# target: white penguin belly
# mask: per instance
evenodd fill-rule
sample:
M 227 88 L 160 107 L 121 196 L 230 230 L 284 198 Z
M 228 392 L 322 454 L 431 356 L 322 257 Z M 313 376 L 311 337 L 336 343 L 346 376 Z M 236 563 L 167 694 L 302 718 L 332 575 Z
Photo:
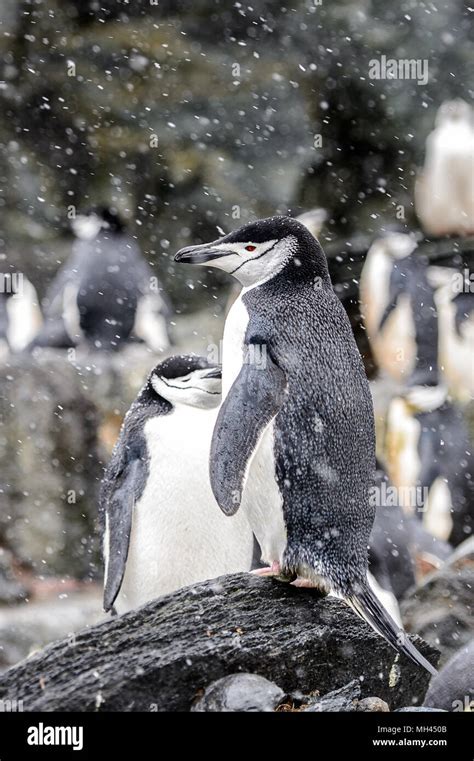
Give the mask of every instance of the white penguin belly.
M 413 491 L 417 482 L 421 466 L 418 450 L 418 443 L 420 435 L 420 424 L 411 414 L 408 410 L 405 401 L 399 398 L 394 398 L 391 403 L 388 411 L 387 422 L 386 455 L 389 474 L 392 484 L 398 489 L 402 506 L 406 513 L 413 514 L 416 508 L 413 499 Z
M 243 512 L 229 518 L 221 512 L 212 494 L 209 481 L 209 448 L 217 411 L 177 406 L 171 414 L 153 418 L 146 423 L 145 432 L 150 459 L 148 479 L 143 493 L 134 509 L 128 559 L 123 583 L 116 607 L 119 613 L 188 585 L 225 574 L 250 570 L 253 548 L 253 535 Z
M 275 476 L 274 439 L 274 423 L 271 423 L 264 432 L 256 448 L 250 464 L 243 492 L 241 506 L 238 512 L 244 512 L 261 548 L 263 562 L 270 564 L 275 560 L 281 563 L 287 540 L 287 536 L 282 507 L 283 501 Z M 224 399 L 241 370 L 244 353 L 244 341 L 249 319 L 248 313 L 241 297 L 249 290 L 245 288 L 233 304 L 226 321 L 223 340 L 223 396 Z
M 275 460 L 273 447 L 274 439 L 274 424 L 272 423 L 265 431 L 258 445 L 250 465 L 249 471 L 242 498 L 241 508 L 245 513 L 260 546 L 262 560 L 270 566 L 274 560 L 282 563 L 283 555 L 287 542 L 287 535 L 283 512 L 283 500 L 275 476 Z

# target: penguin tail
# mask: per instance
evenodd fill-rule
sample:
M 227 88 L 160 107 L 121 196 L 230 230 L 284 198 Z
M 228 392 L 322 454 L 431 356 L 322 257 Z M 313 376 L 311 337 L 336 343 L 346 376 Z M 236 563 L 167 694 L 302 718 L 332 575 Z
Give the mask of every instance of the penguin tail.
M 416 664 L 423 667 L 432 675 L 437 675 L 437 671 L 418 650 L 409 639 L 407 634 L 391 617 L 386 611 L 366 581 L 355 586 L 349 594 L 343 597 L 358 615 L 367 621 L 377 633 L 383 637 L 394 649 L 408 657 Z

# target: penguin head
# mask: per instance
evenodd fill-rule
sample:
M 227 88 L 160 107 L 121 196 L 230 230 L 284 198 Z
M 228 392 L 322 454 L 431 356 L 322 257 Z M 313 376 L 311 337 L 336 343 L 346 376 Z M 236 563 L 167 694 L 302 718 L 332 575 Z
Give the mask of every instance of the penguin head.
M 125 228 L 125 224 L 116 211 L 109 207 L 105 206 L 99 206 L 92 209 L 86 213 L 77 215 L 72 221 L 71 226 L 75 235 L 79 238 L 85 240 L 92 240 L 98 235 L 101 230 L 106 230 L 113 234 L 120 234 Z
M 192 355 L 177 355 L 169 358 L 155 367 L 149 378 L 149 383 L 155 392 L 174 406 L 183 405 L 206 409 L 210 409 L 216 407 L 220 404 L 222 383 L 220 366 L 213 365 L 204 358 Z
M 449 123 L 456 122 L 465 122 L 469 124 L 472 120 L 472 109 L 469 103 L 460 98 L 459 98 L 443 102 L 437 112 L 435 123 L 437 127 L 443 126 Z
M 251 222 L 228 234 L 210 243 L 183 248 L 175 256 L 175 261 L 219 268 L 234 276 L 245 288 L 264 283 L 282 272 L 290 278 L 297 280 L 320 278 L 323 284 L 330 285 L 330 281 L 326 258 L 318 242 L 311 234 L 305 225 L 290 217 L 278 216 Z
M 442 384 L 438 384 L 432 383 L 429 385 L 419 383 L 417 384 L 412 384 L 403 392 L 402 398 L 409 413 L 414 415 L 426 412 L 432 412 L 440 408 L 446 403 L 448 396 L 448 388 Z
M 402 232 L 388 230 L 386 233 L 376 238 L 373 242 L 368 252 L 368 255 L 382 255 L 393 261 L 401 260 L 407 258 L 417 247 L 417 242 L 415 236 Z

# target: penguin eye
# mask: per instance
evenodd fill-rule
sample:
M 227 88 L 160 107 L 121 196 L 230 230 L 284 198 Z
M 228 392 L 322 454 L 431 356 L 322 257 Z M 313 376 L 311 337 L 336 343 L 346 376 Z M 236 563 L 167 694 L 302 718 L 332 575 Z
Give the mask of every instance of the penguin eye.
M 249 244 L 250 245 L 245 246 L 245 250 L 251 252 L 255 251 L 256 247 L 257 246 L 253 245 Z

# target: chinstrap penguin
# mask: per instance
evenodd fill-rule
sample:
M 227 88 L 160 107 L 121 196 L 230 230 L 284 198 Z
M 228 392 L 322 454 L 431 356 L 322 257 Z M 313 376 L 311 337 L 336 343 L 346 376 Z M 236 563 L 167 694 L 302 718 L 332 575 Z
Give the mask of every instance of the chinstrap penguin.
M 122 612 L 187 585 L 228 573 L 250 570 L 252 561 L 253 535 L 244 513 L 229 519 L 221 513 L 210 489 L 208 463 L 211 437 L 221 396 L 221 368 L 209 364 L 203 357 L 191 356 L 173 356 L 154 368 L 125 418 L 121 432 L 103 481 L 100 499 L 104 536 L 103 548 L 105 564 L 104 609 L 110 611 L 116 602 L 117 611 Z
M 212 489 L 223 512 L 233 516 L 242 504 L 262 551 L 262 557 L 271 568 L 267 572 L 290 581 L 298 577 L 325 592 L 338 593 L 394 647 L 431 671 L 435 671 L 379 603 L 367 580 L 367 547 L 375 511 L 368 498 L 375 470 L 375 438 L 372 402 L 368 384 L 347 315 L 332 286 L 325 255 L 318 242 L 300 222 L 287 217 L 275 217 L 248 224 L 209 244 L 186 247 L 176 254 L 175 261 L 217 267 L 235 276 L 244 287 L 226 319 L 223 347 L 223 401 L 212 438 L 210 472 Z
M 171 311 L 165 294 L 151 268 L 144 258 L 136 241 L 127 231 L 124 223 L 114 211 L 104 206 L 89 215 L 78 215 L 71 225 L 77 237 L 71 256 L 58 272 L 46 295 L 45 304 L 45 324 L 32 343 L 31 348 L 38 346 L 52 346 L 67 348 L 83 344 L 92 349 L 102 351 L 118 351 L 129 341 L 143 341 L 153 351 L 160 352 L 170 345 L 167 323 Z

